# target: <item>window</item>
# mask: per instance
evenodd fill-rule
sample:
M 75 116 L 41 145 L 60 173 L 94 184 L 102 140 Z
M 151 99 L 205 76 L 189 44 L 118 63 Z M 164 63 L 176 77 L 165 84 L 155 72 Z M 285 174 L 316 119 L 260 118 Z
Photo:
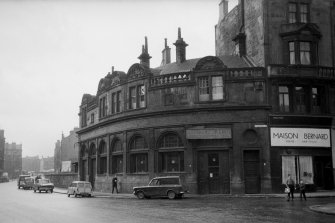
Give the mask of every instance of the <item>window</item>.
M 289 43 L 289 59 L 290 59 L 289 63 L 292 64 L 297 64 L 310 65 L 312 64 L 311 57 L 312 52 L 311 49 L 311 42 L 306 42 L 302 41 L 298 42 L 292 42 L 294 41 L 290 42 Z
M 119 139 L 115 139 L 117 140 L 114 140 L 111 146 L 111 148 L 110 155 L 111 153 L 110 160 L 110 172 L 114 174 L 117 173 L 122 173 L 123 171 L 123 153 L 121 141 Z
M 99 172 L 97 173 L 101 174 L 105 174 L 107 171 L 107 155 L 106 144 L 103 140 L 100 144 L 99 149 L 99 166 L 98 170 Z
M 308 23 L 309 21 L 309 4 L 303 3 L 298 4 L 298 3 L 291 2 L 289 3 L 288 12 L 288 22 L 291 23 Z
M 321 111 L 321 104 L 320 89 L 316 87 L 312 87 L 312 103 L 311 101 L 312 108 L 312 112 L 316 113 L 320 113 Z
M 129 109 L 143 108 L 146 106 L 145 101 L 145 86 L 143 85 L 137 85 L 139 86 L 130 87 L 129 90 Z
M 130 172 L 133 173 L 143 173 L 148 172 L 148 147 L 146 142 L 144 138 L 140 136 L 135 136 L 132 140 L 130 144 Z
M 288 112 L 290 111 L 289 94 L 289 88 L 286 86 L 279 86 L 279 110 L 282 112 Z
M 99 104 L 99 117 L 102 118 L 106 116 L 107 114 L 107 107 L 106 100 L 106 96 L 105 96 L 101 98 L 100 97 Z
M 311 51 L 310 42 L 300 42 L 300 63 L 306 65 L 310 65 L 311 63 Z
M 83 107 L 81 110 L 81 127 L 83 127 L 87 126 L 87 111 L 86 107 Z
M 289 3 L 289 23 L 296 23 L 297 21 L 297 4 L 295 3 Z
M 312 157 L 310 156 L 282 156 L 282 183 L 285 184 L 289 174 L 290 174 L 292 178 L 296 183 L 302 180 L 307 184 L 313 184 L 313 166 Z
M 296 87 L 294 88 L 295 92 L 295 111 L 298 112 L 302 112 L 302 113 L 306 112 L 306 93 L 304 87 Z
M 163 136 L 160 140 L 158 144 L 159 150 L 159 171 L 162 172 L 179 172 L 184 171 L 184 150 L 182 142 L 176 133 L 168 133 L 167 134 Z
M 112 114 L 118 113 L 121 112 L 121 91 L 117 91 L 117 92 L 112 93 Z
M 212 76 L 210 77 L 200 77 L 198 78 L 199 96 L 199 101 L 222 100 L 224 99 L 223 83 L 223 79 L 222 76 Z
M 91 113 L 91 124 L 95 123 L 94 122 L 94 113 Z

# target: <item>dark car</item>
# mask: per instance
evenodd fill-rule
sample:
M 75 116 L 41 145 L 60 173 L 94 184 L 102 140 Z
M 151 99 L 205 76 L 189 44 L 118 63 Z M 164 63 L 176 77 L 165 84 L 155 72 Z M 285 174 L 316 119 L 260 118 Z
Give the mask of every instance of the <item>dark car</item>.
M 55 184 L 51 183 L 49 179 L 38 179 L 34 185 L 35 186 L 33 188 L 35 193 L 38 189 L 39 192 L 43 191 L 48 192 L 49 190 L 52 194 L 53 193 L 54 185 Z
M 165 177 L 159 177 L 153 178 L 147 186 L 134 187 L 133 190 L 133 194 L 139 198 L 140 199 L 154 197 L 167 197 L 170 199 L 178 198 L 182 198 L 185 192 L 188 192 L 185 188 L 181 183 L 180 178 L 177 176 L 169 176 Z
M 18 189 L 23 188 L 23 189 L 27 189 L 28 188 L 27 185 L 28 187 L 26 180 L 26 178 L 30 178 L 30 175 L 20 175 L 18 179 L 18 184 L 17 182 Z

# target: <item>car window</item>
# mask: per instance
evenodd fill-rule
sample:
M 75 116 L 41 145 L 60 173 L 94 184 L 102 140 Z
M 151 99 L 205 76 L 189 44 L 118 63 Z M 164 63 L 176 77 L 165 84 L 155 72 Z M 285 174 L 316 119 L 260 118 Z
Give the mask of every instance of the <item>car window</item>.
M 70 186 L 71 187 L 76 187 L 77 184 L 76 183 L 72 183 Z
M 78 183 L 78 187 L 84 187 L 84 183 Z
M 155 186 L 158 185 L 158 180 L 157 179 L 153 179 L 150 183 L 149 185 L 151 186 Z
M 91 184 L 89 183 L 85 183 L 85 187 L 87 188 L 91 188 Z
M 50 183 L 49 179 L 41 179 L 40 178 L 39 183 L 45 184 Z
M 161 179 L 160 180 L 160 184 L 163 185 L 178 185 L 179 183 L 179 178 L 163 178 Z

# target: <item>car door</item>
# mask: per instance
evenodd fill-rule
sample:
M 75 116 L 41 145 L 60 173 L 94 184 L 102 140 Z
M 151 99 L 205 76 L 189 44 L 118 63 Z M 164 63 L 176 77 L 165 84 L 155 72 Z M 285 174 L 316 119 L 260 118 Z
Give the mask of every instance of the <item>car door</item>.
M 157 179 L 153 179 L 150 183 L 148 187 L 146 188 L 145 195 L 150 196 L 157 196 L 158 192 L 158 184 L 159 184 Z
M 78 182 L 78 190 L 80 194 L 85 192 L 84 183 L 80 182 L 79 184 Z

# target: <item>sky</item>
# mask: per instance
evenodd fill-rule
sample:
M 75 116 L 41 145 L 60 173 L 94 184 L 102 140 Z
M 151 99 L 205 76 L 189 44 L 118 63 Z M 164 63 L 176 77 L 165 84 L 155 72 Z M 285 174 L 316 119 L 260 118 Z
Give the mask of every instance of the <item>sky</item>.
M 0 0 L 0 128 L 5 131 L 6 142 L 22 144 L 22 156 L 53 156 L 56 141 L 61 139 L 62 133 L 67 137 L 73 128 L 79 126 L 79 107 L 84 93 L 96 95 L 99 80 L 107 75 L 112 69 L 127 72 L 131 65 L 140 61 L 136 58 L 140 55 L 145 35 L 148 39 L 148 50 L 152 58 L 150 62 L 151 67 L 158 67 L 161 63 L 165 37 L 171 49 L 171 61 L 175 62 L 175 46 L 172 44 L 176 41 L 179 27 L 184 41 L 189 45 L 186 50 L 186 59 L 215 55 L 215 32 L 214 28 L 218 21 L 220 0 L 14 0 Z M 237 4 L 237 0 L 229 0 L 229 10 Z

